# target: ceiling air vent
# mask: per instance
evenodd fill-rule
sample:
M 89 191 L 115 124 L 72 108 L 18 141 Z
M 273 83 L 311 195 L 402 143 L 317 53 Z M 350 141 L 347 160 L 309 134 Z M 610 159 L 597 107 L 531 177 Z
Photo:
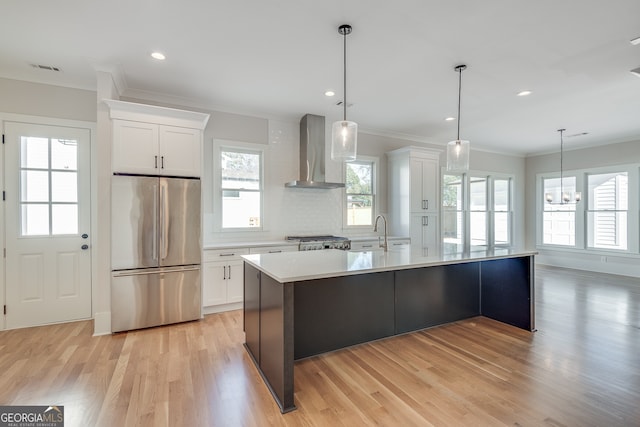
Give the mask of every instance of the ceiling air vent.
M 37 64 L 31 64 L 30 63 L 31 67 L 44 70 L 51 71 L 60 72 L 61 70 L 57 67 L 47 65 Z

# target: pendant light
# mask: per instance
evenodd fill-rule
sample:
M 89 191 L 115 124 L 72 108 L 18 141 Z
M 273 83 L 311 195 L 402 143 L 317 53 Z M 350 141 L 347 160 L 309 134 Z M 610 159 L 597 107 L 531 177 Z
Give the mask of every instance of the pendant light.
M 467 65 L 459 65 L 454 68 L 455 71 L 459 73 L 459 83 L 457 127 L 457 139 L 448 143 L 447 146 L 447 170 L 452 171 L 459 171 L 468 170 L 469 166 L 469 160 L 470 144 L 468 140 L 460 140 L 460 115 L 462 71 L 466 69 Z
M 339 34 L 343 35 L 344 41 L 344 51 L 343 84 L 344 88 L 342 106 L 343 104 L 343 120 L 337 121 L 333 123 L 332 130 L 331 159 L 335 161 L 340 161 L 347 162 L 356 160 L 357 138 L 357 123 L 351 121 L 347 121 L 346 114 L 347 107 L 346 84 L 346 36 L 352 32 L 352 27 L 349 25 L 341 25 L 338 29 Z
M 574 194 L 564 191 L 563 180 L 563 132 L 567 129 L 558 129 L 558 132 L 560 132 L 560 200 L 554 200 L 553 193 L 545 193 L 545 199 L 546 203 L 551 204 L 562 204 L 560 205 L 569 204 L 574 204 L 581 201 L 581 193 L 577 192 Z

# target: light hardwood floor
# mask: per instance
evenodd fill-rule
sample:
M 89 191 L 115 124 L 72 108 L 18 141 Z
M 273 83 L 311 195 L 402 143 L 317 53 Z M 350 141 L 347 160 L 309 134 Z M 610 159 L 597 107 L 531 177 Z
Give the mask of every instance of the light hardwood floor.
M 640 426 L 640 280 L 552 268 L 536 269 L 537 332 L 531 333 L 484 318 L 476 318 L 354 347 L 297 362 L 295 368 L 295 411 L 282 416 L 243 347 L 242 311 L 211 315 L 200 321 L 94 338 L 90 321 L 0 332 L 0 405 L 35 404 L 64 404 L 67 426 L 364 426 L 371 425 L 394 426 Z

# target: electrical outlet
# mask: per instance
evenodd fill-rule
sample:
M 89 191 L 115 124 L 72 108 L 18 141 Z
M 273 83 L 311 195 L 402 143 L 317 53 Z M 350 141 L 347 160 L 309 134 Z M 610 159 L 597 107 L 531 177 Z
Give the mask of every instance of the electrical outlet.
M 601 261 L 602 263 L 606 263 L 607 261 L 607 257 L 605 256 L 601 256 Z

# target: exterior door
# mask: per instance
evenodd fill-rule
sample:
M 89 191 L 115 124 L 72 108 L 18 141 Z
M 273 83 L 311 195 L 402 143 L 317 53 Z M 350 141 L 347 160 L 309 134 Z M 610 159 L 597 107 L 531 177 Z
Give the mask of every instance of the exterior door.
M 91 313 L 90 198 L 90 130 L 85 129 L 11 122 L 5 122 L 5 158 L 6 284 L 6 325 L 9 329 L 90 318 Z

